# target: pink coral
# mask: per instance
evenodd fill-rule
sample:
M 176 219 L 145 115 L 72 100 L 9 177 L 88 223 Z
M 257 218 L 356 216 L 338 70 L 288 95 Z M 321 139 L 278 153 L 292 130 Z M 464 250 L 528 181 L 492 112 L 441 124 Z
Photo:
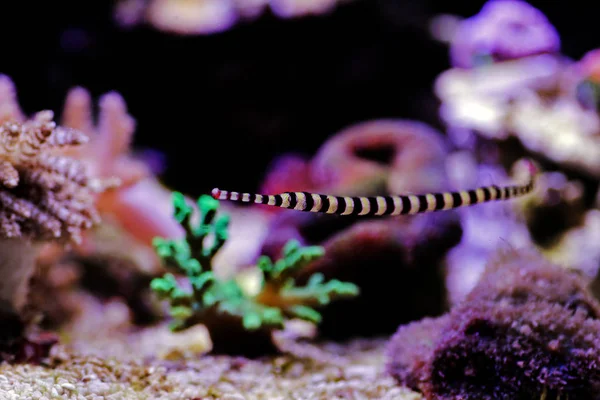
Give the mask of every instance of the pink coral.
M 600 49 L 595 49 L 586 53 L 582 59 L 578 63 L 577 67 L 581 76 L 585 78 L 589 79 L 597 83 L 600 82 Z
M 121 185 L 118 189 L 101 195 L 98 200 L 98 207 L 101 213 L 111 215 L 126 231 L 143 244 L 150 245 L 153 237 L 175 237 L 183 233 L 171 217 L 170 195 L 152 175 L 145 163 L 131 156 L 131 147 L 136 121 L 128 114 L 125 102 L 120 94 L 113 92 L 103 95 L 99 102 L 99 113 L 97 125 L 94 125 L 91 108 L 92 104 L 89 92 L 79 86 L 70 91 L 65 102 L 62 120 L 63 125 L 78 129 L 88 134 L 91 142 L 77 152 L 77 157 L 87 164 L 90 169 L 100 177 L 117 177 Z

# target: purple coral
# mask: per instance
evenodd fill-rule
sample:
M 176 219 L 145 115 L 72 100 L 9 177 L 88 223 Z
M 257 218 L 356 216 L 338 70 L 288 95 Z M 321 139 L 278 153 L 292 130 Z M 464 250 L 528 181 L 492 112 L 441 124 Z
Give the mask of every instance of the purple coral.
M 600 320 L 600 305 L 586 289 L 586 281 L 574 273 L 549 263 L 537 254 L 512 252 L 499 258 L 488 267 L 480 282 L 463 303 L 441 318 L 425 320 L 401 327 L 390 342 L 388 370 L 399 382 L 423 393 L 427 399 L 475 399 L 558 398 L 597 399 L 600 392 Z
M 487 2 L 477 15 L 467 19 L 461 23 L 453 39 L 450 51 L 452 64 L 457 67 L 468 68 L 474 67 L 483 58 L 489 57 L 493 61 L 511 60 L 538 54 L 555 53 L 560 50 L 560 39 L 556 30 L 542 12 L 523 1 L 517 0 L 492 0 Z

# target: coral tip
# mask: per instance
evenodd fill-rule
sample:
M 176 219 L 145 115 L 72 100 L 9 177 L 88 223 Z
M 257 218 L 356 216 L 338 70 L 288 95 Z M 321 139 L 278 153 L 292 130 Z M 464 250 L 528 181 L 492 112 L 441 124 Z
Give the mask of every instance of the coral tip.
M 524 160 L 525 164 L 527 167 L 532 177 L 538 174 L 538 169 L 536 165 L 532 160 L 528 159 Z

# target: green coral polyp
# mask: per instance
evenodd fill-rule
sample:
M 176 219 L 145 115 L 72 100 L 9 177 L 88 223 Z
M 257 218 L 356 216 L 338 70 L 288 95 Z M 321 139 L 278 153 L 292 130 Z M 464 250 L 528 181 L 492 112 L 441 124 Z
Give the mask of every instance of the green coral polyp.
M 335 298 L 343 296 L 349 297 L 359 295 L 358 287 L 352 283 L 342 282 L 338 280 L 331 280 L 325 283 L 323 274 L 319 273 L 315 273 L 310 278 L 306 286 L 300 287 L 295 286 L 293 280 L 288 280 L 281 290 L 281 295 L 285 298 L 289 298 L 302 299 L 308 302 L 316 301 L 320 305 L 325 305 Z
M 254 296 L 247 295 L 235 280 L 218 280 L 213 273 L 212 259 L 228 238 L 229 216 L 217 216 L 219 202 L 210 196 L 201 196 L 197 202 L 198 214 L 197 222 L 193 221 L 194 209 L 181 193 L 175 192 L 172 198 L 174 208 L 173 217 L 182 225 L 186 234 L 185 238 L 175 240 L 156 238 L 153 243 L 156 252 L 172 272 L 151 281 L 151 288 L 159 297 L 170 302 L 170 314 L 176 321 L 171 327 L 176 330 L 184 329 L 196 323 L 202 323 L 207 317 L 224 314 L 239 318 L 244 329 L 251 331 L 261 329 L 282 329 L 286 318 L 298 318 L 317 323 L 321 321 L 321 314 L 312 307 L 326 305 L 335 298 L 357 296 L 359 291 L 355 284 L 333 280 L 326 282 L 322 274 L 314 274 L 305 286 L 296 286 L 294 274 L 313 261 L 325 255 L 321 246 L 302 246 L 296 241 L 289 241 L 284 248 L 282 258 L 274 262 L 269 257 L 263 256 L 259 258 L 257 265 L 263 275 L 259 293 Z M 187 278 L 189 289 L 183 288 L 173 273 Z M 206 246 L 204 241 L 211 234 L 213 239 L 211 246 Z
M 291 240 L 283 247 L 283 258 L 279 259 L 274 264 L 268 256 L 261 256 L 258 261 L 258 267 L 263 271 L 266 279 L 275 279 L 279 280 L 292 274 L 298 271 L 308 264 L 324 255 L 324 249 L 320 246 L 315 246 L 301 247 L 300 243 L 295 240 Z

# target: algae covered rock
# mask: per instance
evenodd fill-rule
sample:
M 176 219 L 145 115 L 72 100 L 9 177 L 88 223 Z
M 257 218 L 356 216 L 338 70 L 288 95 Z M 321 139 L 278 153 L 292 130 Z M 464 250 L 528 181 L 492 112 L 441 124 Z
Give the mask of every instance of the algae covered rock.
M 600 305 L 587 290 L 587 281 L 576 273 L 554 265 L 535 254 L 511 252 L 511 254 L 500 257 L 488 267 L 481 280 L 464 302 L 453 309 L 446 315 L 434 320 L 428 319 L 401 327 L 391 341 L 388 350 L 388 370 L 399 382 L 421 392 L 429 399 L 497 399 L 562 398 L 597 399 L 600 392 Z

